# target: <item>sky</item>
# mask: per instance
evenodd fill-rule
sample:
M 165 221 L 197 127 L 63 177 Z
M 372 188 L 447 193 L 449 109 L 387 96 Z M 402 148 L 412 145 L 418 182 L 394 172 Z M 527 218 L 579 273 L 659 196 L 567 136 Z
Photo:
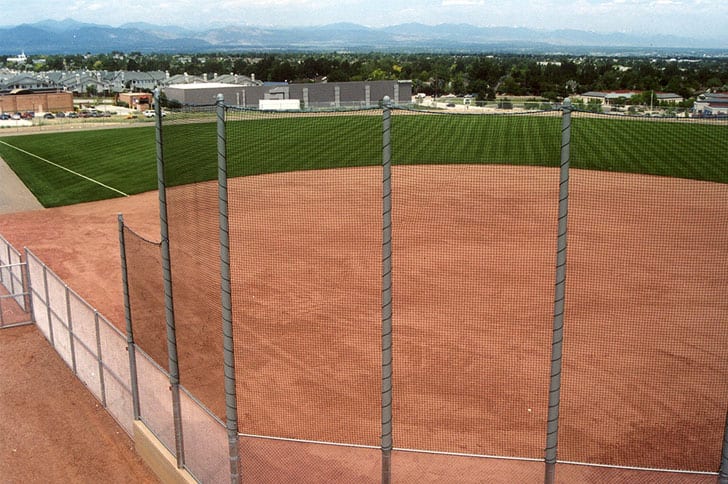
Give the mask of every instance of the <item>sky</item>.
M 378 27 L 414 22 L 432 25 L 443 23 L 466 23 L 479 26 L 523 27 L 547 30 L 574 29 L 601 32 L 623 32 L 643 34 L 667 34 L 697 38 L 726 38 L 728 27 L 728 0 L 722 0 L 415 0 L 157 0 L 153 2 L 137 0 L 66 0 L 61 2 L 44 0 L 0 0 L 0 26 L 11 26 L 49 19 L 58 20 L 69 18 L 77 21 L 115 26 L 140 21 L 161 25 L 174 25 L 193 28 L 226 25 L 295 26 L 313 26 L 341 22 L 350 22 L 372 27 Z

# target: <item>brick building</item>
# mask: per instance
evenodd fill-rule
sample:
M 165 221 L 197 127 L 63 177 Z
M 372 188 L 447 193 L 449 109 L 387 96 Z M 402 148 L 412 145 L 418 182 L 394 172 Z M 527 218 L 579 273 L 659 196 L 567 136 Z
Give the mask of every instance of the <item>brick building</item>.
M 123 92 L 118 94 L 118 101 L 126 103 L 129 108 L 142 111 L 150 109 L 153 104 L 153 93 L 135 92 Z
M 55 90 L 48 91 L 28 90 L 16 90 L 18 89 L 4 93 L 0 93 L 0 112 L 6 113 L 25 112 L 31 111 L 36 112 L 60 112 L 71 111 L 74 109 L 73 100 L 73 93 Z

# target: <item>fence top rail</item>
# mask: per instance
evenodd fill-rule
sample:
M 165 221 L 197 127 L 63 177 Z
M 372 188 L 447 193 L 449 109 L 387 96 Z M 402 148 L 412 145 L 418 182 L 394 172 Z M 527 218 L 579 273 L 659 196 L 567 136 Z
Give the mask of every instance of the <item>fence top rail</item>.
M 625 466 L 606 464 L 600 464 L 584 462 L 571 461 L 557 460 L 557 464 L 591 467 L 595 467 L 613 469 L 619 469 L 639 471 L 665 473 L 684 474 L 695 475 L 718 476 L 719 472 L 707 471 L 698 471 L 679 469 L 671 469 L 647 467 Z
M 25 266 L 26 264 L 26 262 L 17 262 L 19 263 L 0 264 L 0 269 L 8 268 Z
M 135 353 L 142 356 L 146 360 L 150 363 L 168 379 L 169 379 L 169 373 L 162 367 L 150 356 L 140 347 L 135 343 Z
M 216 423 L 222 427 L 226 429 L 226 424 L 218 417 L 213 413 L 196 397 L 188 390 L 184 386 L 180 385 L 180 390 L 212 419 Z
M 5 246 L 14 254 L 20 259 L 21 257 L 21 252 L 19 251 L 14 247 L 10 243 L 6 238 L 0 234 L 0 242 Z
M 548 109 L 536 109 L 512 111 L 513 110 L 502 110 L 498 111 L 477 109 L 459 110 L 448 110 L 440 108 L 434 108 L 426 106 L 422 107 L 418 107 L 410 105 L 393 105 L 389 107 L 394 111 L 404 111 L 412 114 L 454 116 L 529 116 L 550 115 L 560 115 L 562 111 L 562 107 L 555 107 Z
M 376 104 L 372 105 L 360 106 L 321 107 L 298 109 L 285 109 L 281 110 L 275 109 L 261 109 L 254 107 L 246 107 L 237 105 L 225 104 L 226 108 L 235 111 L 275 115 L 278 114 L 300 114 L 302 115 L 324 113 L 322 114 L 337 113 L 353 113 L 367 111 L 381 111 L 382 106 Z

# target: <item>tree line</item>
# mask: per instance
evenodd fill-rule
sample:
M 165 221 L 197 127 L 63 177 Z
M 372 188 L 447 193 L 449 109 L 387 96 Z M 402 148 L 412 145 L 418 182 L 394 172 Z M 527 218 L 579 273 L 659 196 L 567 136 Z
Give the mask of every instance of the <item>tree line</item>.
M 100 54 L 45 56 L 45 64 L 35 64 L 35 70 L 96 70 L 167 71 L 172 75 L 185 73 L 192 75 L 234 74 L 252 76 L 261 81 L 319 82 L 325 79 L 332 82 L 394 79 L 412 80 L 414 93 L 439 96 L 444 94 L 473 95 L 479 100 L 493 100 L 497 95 L 538 97 L 551 100 L 561 99 L 572 94 L 591 91 L 632 90 L 676 93 L 687 99 L 707 90 L 728 91 L 728 61 L 718 58 L 681 59 L 622 57 L 521 55 L 341 53 L 295 54 L 291 53 L 189 54 L 152 54 L 112 52 L 108 54 Z

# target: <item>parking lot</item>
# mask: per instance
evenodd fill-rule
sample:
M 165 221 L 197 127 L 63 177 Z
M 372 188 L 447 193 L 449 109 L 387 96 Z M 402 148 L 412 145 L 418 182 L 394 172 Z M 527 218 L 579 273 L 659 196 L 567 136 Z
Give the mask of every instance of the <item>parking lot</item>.
M 120 106 L 106 105 L 101 104 L 93 107 L 81 107 L 75 111 L 49 112 L 8 112 L 0 113 L 0 130 L 9 129 L 13 131 L 25 131 L 29 128 L 34 127 L 38 130 L 57 129 L 89 128 L 95 125 L 102 127 L 107 126 L 129 124 L 153 120 L 153 116 L 145 116 L 142 112 Z

